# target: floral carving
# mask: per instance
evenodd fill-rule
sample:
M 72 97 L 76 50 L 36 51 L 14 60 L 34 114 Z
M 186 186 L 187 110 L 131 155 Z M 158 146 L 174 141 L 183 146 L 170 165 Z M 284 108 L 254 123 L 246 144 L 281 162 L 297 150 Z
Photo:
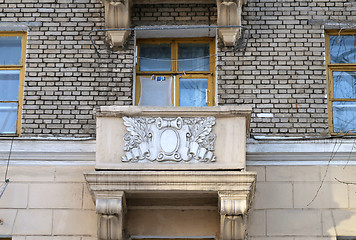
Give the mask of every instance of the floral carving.
M 162 161 L 178 162 L 182 161 L 187 162 L 192 162 L 196 161 L 203 162 L 215 162 L 214 150 L 215 134 L 211 131 L 215 122 L 215 117 L 183 118 L 179 117 L 175 118 L 137 118 L 123 117 L 124 123 L 126 127 L 127 131 L 124 136 L 125 145 L 124 146 L 125 155 L 122 160 L 123 162 L 146 161 L 154 162 L 155 161 L 164 162 Z
M 124 150 L 127 151 L 138 146 L 139 144 L 143 142 L 147 142 L 148 140 L 151 136 L 148 129 L 148 125 L 149 119 L 139 118 L 133 118 L 123 117 L 124 123 L 128 132 L 124 136 L 125 143 Z
M 190 135 L 190 140 L 191 142 L 195 142 L 201 145 L 209 150 L 213 150 L 213 144 L 215 140 L 215 134 L 211 133 L 213 125 L 215 125 L 215 118 L 213 117 L 208 117 L 206 118 L 202 118 L 186 119 L 186 122 L 189 127 L 191 136 Z

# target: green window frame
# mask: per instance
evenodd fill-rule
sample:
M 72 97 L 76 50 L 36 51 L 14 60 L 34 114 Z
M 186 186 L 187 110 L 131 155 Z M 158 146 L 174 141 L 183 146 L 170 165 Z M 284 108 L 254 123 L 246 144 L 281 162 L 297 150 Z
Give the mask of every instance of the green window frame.
M 327 30 L 325 36 L 326 60 L 327 82 L 327 89 L 328 117 L 329 133 L 332 135 L 356 135 L 356 30 Z
M 24 83 L 25 73 L 26 52 L 27 32 L 0 32 L 0 136 L 19 136 L 21 131 L 21 119 L 23 100 Z

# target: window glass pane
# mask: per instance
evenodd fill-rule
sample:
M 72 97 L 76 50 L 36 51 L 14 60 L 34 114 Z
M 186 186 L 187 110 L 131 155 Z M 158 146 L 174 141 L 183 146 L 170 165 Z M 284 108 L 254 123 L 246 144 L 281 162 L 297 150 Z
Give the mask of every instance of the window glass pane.
M 172 77 L 156 77 L 156 78 L 152 80 L 152 78 L 148 77 L 142 77 L 140 78 L 141 88 L 140 99 L 138 105 L 141 106 L 172 106 L 172 101 L 171 97 L 172 93 Z
M 18 101 L 19 82 L 20 70 L 1 70 L 0 73 L 0 101 Z
M 356 120 L 355 122 L 356 116 L 356 102 L 333 102 L 333 116 L 334 132 L 356 132 Z
M 334 71 L 333 74 L 334 94 L 334 98 L 356 98 L 356 72 L 354 71 L 346 71 L 342 72 L 338 71 Z
M 206 100 L 207 96 L 208 83 L 208 79 L 185 79 L 181 78 L 180 81 L 180 106 L 207 106 Z
M 16 133 L 17 112 L 17 103 L 0 103 L 0 133 L 11 134 Z
M 182 43 L 178 45 L 178 67 L 179 71 L 209 71 L 210 67 L 209 44 L 207 43 L 198 44 L 186 43 Z
M 140 60 L 139 64 L 140 64 L 139 70 L 142 71 L 170 71 L 171 69 L 171 48 L 170 44 L 141 44 L 140 47 Z
M 356 63 L 356 35 L 330 35 L 330 53 L 331 63 Z
M 14 37 L 0 37 L 0 65 L 20 65 L 21 63 L 21 47 L 22 37 L 17 36 Z

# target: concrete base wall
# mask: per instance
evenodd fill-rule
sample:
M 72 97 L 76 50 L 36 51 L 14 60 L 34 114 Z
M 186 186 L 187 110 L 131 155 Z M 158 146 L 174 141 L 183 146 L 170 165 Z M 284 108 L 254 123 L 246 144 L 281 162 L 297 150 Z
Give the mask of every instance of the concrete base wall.
M 337 236 L 356 236 L 356 184 L 356 166 L 288 166 L 248 166 L 248 171 L 256 171 L 258 178 L 256 193 L 252 208 L 249 212 L 248 229 L 249 240 L 335 240 Z M 96 240 L 97 218 L 93 202 L 83 178 L 83 171 L 94 171 L 94 166 L 24 166 L 10 165 L 8 176 L 10 182 L 0 201 L 0 219 L 4 221 L 0 228 L 0 235 L 10 235 L 16 240 Z M 219 229 L 218 224 L 219 220 L 217 211 L 213 209 L 209 210 L 188 209 L 183 211 L 172 209 L 161 210 L 153 209 L 129 209 L 127 215 L 127 229 L 131 234 L 144 235 L 148 233 L 156 235 L 172 233 L 179 235 L 177 228 L 189 230 L 181 235 L 218 235 Z M 6 166 L 1 166 L 0 175 L 4 177 Z
M 146 210 L 140 209 L 142 210 L 128 210 L 127 221 L 128 224 L 126 230 L 132 236 L 138 235 L 141 236 L 218 236 L 219 232 L 219 224 L 220 216 L 217 210 L 201 210 L 195 209 L 191 210 L 155 209 L 150 209 Z
M 10 164 L 7 177 L 11 179 L 0 201 L 0 219 L 4 222 L 0 227 L 0 235 L 11 235 L 13 240 L 92 240 L 96 239 L 96 219 L 95 206 L 86 185 L 83 175 L 83 171 L 94 170 L 94 167 L 78 166 L 15 166 Z M 6 166 L 1 166 L 0 171 L 0 176 L 4 176 L 5 172 Z
M 252 208 L 249 213 L 248 233 L 251 240 L 300 240 L 304 239 L 313 240 L 335 240 L 337 236 L 356 236 L 356 166 L 349 165 L 345 167 L 338 166 L 249 166 L 247 171 L 257 171 L 258 180 L 256 190 L 256 196 Z

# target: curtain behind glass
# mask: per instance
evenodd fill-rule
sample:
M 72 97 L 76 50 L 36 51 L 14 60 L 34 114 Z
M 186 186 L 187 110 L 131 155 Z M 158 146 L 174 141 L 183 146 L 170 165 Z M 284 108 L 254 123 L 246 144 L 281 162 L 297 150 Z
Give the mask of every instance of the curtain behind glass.
M 172 106 L 172 81 L 173 83 L 172 77 L 166 77 L 165 81 L 157 81 L 157 79 L 152 80 L 152 78 L 150 77 L 140 77 L 141 89 L 140 95 L 140 99 L 138 105 L 141 106 Z
M 210 65 L 209 44 L 207 43 L 196 44 L 192 43 L 181 43 L 179 44 L 178 45 L 178 67 L 179 71 L 209 71 L 210 69 Z
M 171 45 L 169 44 L 141 44 L 140 47 L 140 63 L 139 70 L 142 71 L 171 71 Z
M 180 106 L 194 106 L 198 107 L 207 106 L 207 101 L 206 103 L 208 84 L 208 79 L 204 78 L 198 79 L 187 79 L 181 78 L 180 81 L 180 95 L 179 99 L 180 103 Z
M 18 105 L 16 104 L 18 103 L 0 103 L 0 133 L 11 134 L 17 133 L 16 132 L 17 112 Z

